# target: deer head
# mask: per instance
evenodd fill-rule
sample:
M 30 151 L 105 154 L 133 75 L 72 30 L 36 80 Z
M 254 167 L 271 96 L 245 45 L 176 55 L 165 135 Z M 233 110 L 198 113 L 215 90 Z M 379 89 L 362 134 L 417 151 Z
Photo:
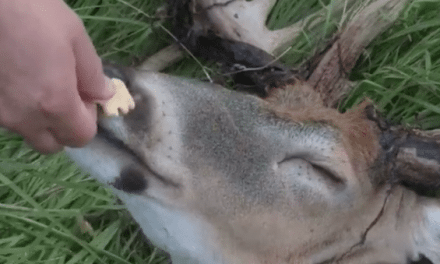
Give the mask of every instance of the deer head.
M 330 107 L 339 92 L 328 93 L 312 80 L 294 80 L 272 91 L 263 99 L 256 96 L 229 90 L 218 85 L 140 70 L 107 68 L 107 74 L 124 79 L 136 103 L 136 109 L 126 116 L 99 120 L 99 135 L 88 145 L 79 149 L 67 149 L 68 155 L 95 178 L 112 189 L 125 204 L 148 238 L 159 247 L 169 252 L 174 263 L 405 263 L 422 259 L 440 264 L 440 204 L 438 200 L 423 197 L 402 185 L 389 174 L 407 175 L 407 179 L 415 179 L 402 168 L 414 167 L 407 155 L 414 157 L 422 169 L 432 166 L 431 175 L 438 175 L 438 138 L 432 137 L 434 156 L 417 153 L 427 138 L 411 134 L 414 140 L 406 142 L 399 129 L 385 128 L 372 114 L 372 109 L 368 101 L 343 114 Z M 257 5 L 258 1 L 249 2 L 234 1 L 242 4 Z M 276 50 L 262 45 L 255 46 L 267 51 Z M 324 59 L 318 69 L 327 69 Z M 333 96 L 330 101 L 326 99 L 329 94 Z M 440 182 L 433 177 L 434 185 Z M 364 14 L 372 11 L 366 7 Z M 393 1 L 381 1 L 387 5 Z M 270 8 L 268 4 L 259 7 Z

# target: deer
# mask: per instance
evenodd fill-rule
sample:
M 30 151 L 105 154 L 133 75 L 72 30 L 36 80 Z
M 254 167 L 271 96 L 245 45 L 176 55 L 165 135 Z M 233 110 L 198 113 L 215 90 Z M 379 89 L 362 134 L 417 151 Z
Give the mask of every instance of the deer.
M 263 22 L 276 1 L 194 0 L 175 2 L 173 13 L 179 43 L 166 48 L 148 59 L 144 64 L 136 68 L 105 66 L 105 74 L 124 81 L 137 105 L 128 115 L 99 119 L 97 136 L 85 147 L 66 149 L 68 156 L 94 178 L 112 190 L 123 202 L 146 236 L 153 244 L 169 253 L 173 264 L 311 263 L 440 263 L 440 200 L 419 194 L 418 188 L 438 188 L 440 184 L 440 132 L 424 131 L 389 124 L 368 99 L 345 113 L 339 112 L 335 107 L 351 87 L 346 77 L 365 47 L 394 22 L 409 0 L 332 1 L 334 15 L 350 14 L 350 19 L 327 49 L 314 59 L 313 67 L 304 73 L 292 70 L 278 62 L 275 57 L 294 41 L 298 32 L 326 18 L 319 12 L 291 26 L 270 32 Z M 159 71 L 185 54 L 179 45 L 192 52 L 194 56 L 209 57 L 222 63 L 227 70 L 238 69 L 254 81 L 255 94 L 227 89 L 218 84 L 164 74 Z M 189 24 L 177 26 L 186 17 Z

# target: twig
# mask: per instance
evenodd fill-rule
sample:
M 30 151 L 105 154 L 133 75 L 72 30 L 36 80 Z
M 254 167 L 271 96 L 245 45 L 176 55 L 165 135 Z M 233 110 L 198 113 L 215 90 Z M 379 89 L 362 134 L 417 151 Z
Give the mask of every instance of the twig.
M 170 36 L 189 54 L 191 58 L 195 60 L 198 65 L 200 66 L 210 82 L 212 83 L 213 81 L 212 79 L 206 70 L 206 67 L 189 51 L 172 33 L 161 24 L 159 24 L 159 27 L 163 30 Z M 142 10 L 130 4 L 123 0 L 118 0 L 118 1 L 127 6 L 128 6 L 133 9 L 140 13 L 146 17 L 150 19 L 154 18 L 153 17 L 149 15 Z
M 222 75 L 228 75 L 236 74 L 238 73 L 252 71 L 257 71 L 262 70 L 274 63 L 276 62 L 288 52 L 292 47 L 289 47 L 273 60 L 268 63 L 265 65 L 260 67 L 248 68 L 247 68 L 232 72 L 229 72 Z

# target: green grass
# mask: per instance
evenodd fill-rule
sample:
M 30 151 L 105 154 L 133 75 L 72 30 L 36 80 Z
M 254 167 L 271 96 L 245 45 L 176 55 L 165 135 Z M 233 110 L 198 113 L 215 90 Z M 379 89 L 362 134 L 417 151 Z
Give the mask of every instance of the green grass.
M 81 172 L 61 154 L 44 156 L 29 149 L 19 137 L 0 130 L 0 263 L 61 263 L 164 263 L 164 256 L 146 243 L 139 229 L 122 206 L 110 193 Z M 380 108 L 384 110 L 390 119 L 426 129 L 440 128 L 440 23 L 438 17 L 440 1 L 416 1 L 403 12 L 396 24 L 380 37 L 365 51 L 350 77 L 358 84 L 341 107 L 345 109 L 355 104 L 367 96 L 375 100 Z M 82 17 L 99 53 L 103 58 L 127 65 L 134 65 L 171 42 L 171 38 L 161 29 L 160 25 L 168 26 L 167 22 L 156 16 L 156 9 L 162 5 L 162 1 L 130 0 L 68 0 L 69 5 Z M 325 1 L 306 0 L 281 0 L 274 8 L 267 22 L 270 28 L 275 29 L 296 22 L 313 10 L 319 9 Z M 328 21 L 313 32 L 303 32 L 303 35 L 282 60 L 291 65 L 297 64 L 315 52 L 316 45 L 329 37 L 329 32 L 337 27 L 337 21 Z M 201 67 L 189 57 L 167 70 L 173 74 L 203 78 Z

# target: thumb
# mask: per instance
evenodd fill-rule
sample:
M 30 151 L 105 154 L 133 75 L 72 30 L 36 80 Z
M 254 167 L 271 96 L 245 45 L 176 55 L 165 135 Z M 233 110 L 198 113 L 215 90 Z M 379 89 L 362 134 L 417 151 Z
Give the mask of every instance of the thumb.
M 73 40 L 73 48 L 76 64 L 77 83 L 78 91 L 83 101 L 91 102 L 98 101 L 105 101 L 110 99 L 114 94 L 112 86 L 104 74 L 101 60 L 98 56 L 94 47 L 89 37 L 83 29 L 82 33 L 77 36 Z

